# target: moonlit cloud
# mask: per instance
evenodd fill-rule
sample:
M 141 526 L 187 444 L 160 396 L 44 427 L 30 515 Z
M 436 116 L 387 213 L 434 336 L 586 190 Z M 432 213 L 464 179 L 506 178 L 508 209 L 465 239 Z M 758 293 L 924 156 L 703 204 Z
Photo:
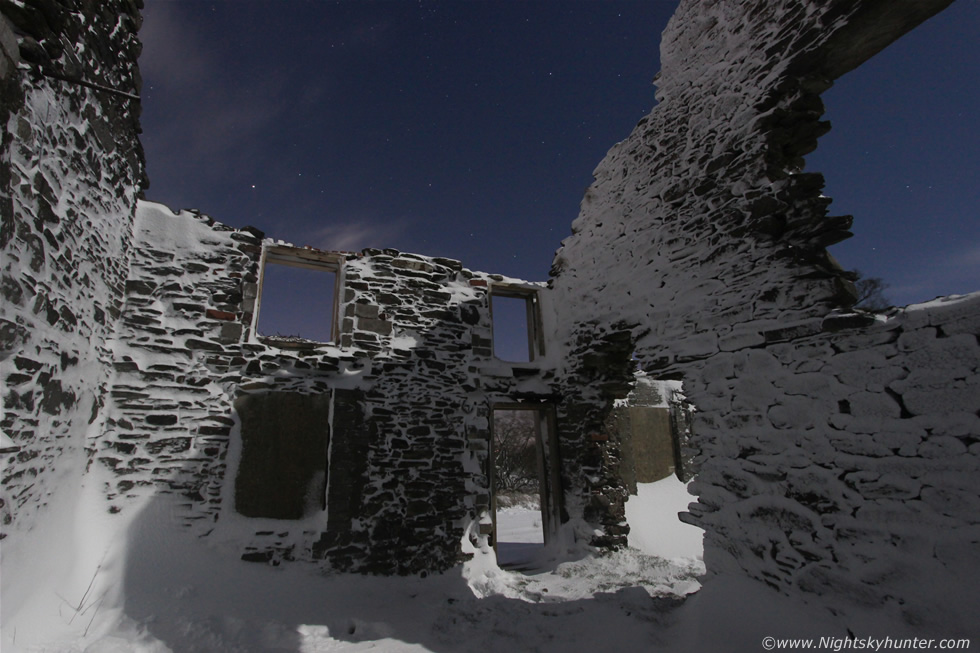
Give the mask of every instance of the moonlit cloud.
M 168 86 L 184 87 L 193 86 L 205 80 L 212 74 L 214 63 L 208 58 L 202 45 L 203 37 L 194 31 L 193 23 L 181 19 L 177 3 L 149 1 L 143 13 L 144 21 L 139 33 L 143 48 L 139 63 L 141 72 L 145 79 L 162 82 Z
M 145 130 L 143 139 L 150 149 L 179 151 L 183 157 L 224 173 L 251 166 L 258 155 L 253 150 L 258 136 L 283 114 L 284 78 L 256 69 L 248 86 L 219 83 L 231 72 L 235 62 L 215 60 L 214 51 L 194 23 L 182 14 L 179 3 L 147 2 L 143 27 L 140 33 L 144 48 L 139 62 L 144 79 L 144 123 L 152 128 Z M 155 97 L 180 98 L 180 103 L 166 102 L 172 113 L 165 116 L 155 115 Z M 166 148 L 154 148 L 154 141 L 168 144 Z
M 314 246 L 320 249 L 346 251 L 357 251 L 369 247 L 391 247 L 407 230 L 410 225 L 406 222 L 398 223 L 359 219 L 353 219 L 349 222 L 334 222 L 316 229 L 310 236 Z

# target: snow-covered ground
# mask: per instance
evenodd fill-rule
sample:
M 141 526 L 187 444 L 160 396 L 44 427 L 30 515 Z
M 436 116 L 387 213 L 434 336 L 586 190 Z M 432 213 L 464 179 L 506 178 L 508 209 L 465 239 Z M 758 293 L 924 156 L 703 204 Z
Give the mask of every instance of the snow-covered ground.
M 630 496 L 626 506 L 627 520 L 631 527 L 629 535 L 629 545 L 648 554 L 670 559 L 677 558 L 692 558 L 701 559 L 703 553 L 702 530 L 679 521 L 677 514 L 687 510 L 687 505 L 696 499 L 688 493 L 686 485 L 672 475 L 655 483 L 639 484 L 637 496 Z
M 514 506 L 497 509 L 496 524 L 498 539 L 496 548 L 498 564 L 503 567 L 519 566 L 537 557 L 543 549 L 544 537 L 540 508 L 532 506 Z
M 816 616 L 756 583 L 721 579 L 684 601 L 680 597 L 697 590 L 703 568 L 697 531 L 675 519 L 691 499 L 675 479 L 642 487 L 628 505 L 636 547 L 598 558 L 554 559 L 545 569 L 525 574 L 500 570 L 491 555 L 476 555 L 470 563 L 444 574 L 419 577 L 322 576 L 301 563 L 277 568 L 246 562 L 172 527 L 172 503 L 157 496 L 130 517 L 106 514 L 98 492 L 86 489 L 55 513 L 60 522 L 46 532 L 46 545 L 29 551 L 17 546 L 3 548 L 4 579 L 2 649 L 6 653 L 21 651 L 89 653 L 241 652 L 426 651 L 510 651 L 757 650 L 763 635 L 820 633 L 841 635 L 828 627 L 821 630 Z M 23 541 L 40 544 L 27 532 Z

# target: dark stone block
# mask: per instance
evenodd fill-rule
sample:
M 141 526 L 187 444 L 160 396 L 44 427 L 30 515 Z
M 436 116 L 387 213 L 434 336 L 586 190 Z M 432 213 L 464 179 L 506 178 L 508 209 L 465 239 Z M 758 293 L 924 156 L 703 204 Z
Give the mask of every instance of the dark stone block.
M 147 452 L 153 455 L 159 455 L 165 453 L 169 453 L 174 454 L 189 451 L 191 447 L 191 438 L 187 437 L 179 437 L 146 442 L 144 446 Z
M 349 307 L 353 311 L 353 315 L 358 317 L 375 319 L 379 317 L 380 311 L 379 306 L 374 304 L 357 303 Z
M 364 318 L 363 317 L 358 319 L 357 325 L 359 329 L 361 329 L 382 335 L 390 335 L 392 331 L 392 324 L 387 321 L 378 319 Z M 355 340 L 357 339 L 359 334 L 355 334 Z
M 67 391 L 63 390 L 60 380 L 54 379 L 43 384 L 44 386 L 42 398 L 40 404 L 43 411 L 49 414 L 56 415 L 61 413 L 63 409 L 69 408 L 75 404 L 76 400 L 75 394 L 71 391 Z
M 275 559 L 275 553 L 272 551 L 255 551 L 251 552 L 242 553 L 241 560 L 249 562 L 265 563 L 275 566 L 279 563 Z
M 856 329 L 872 326 L 876 321 L 875 316 L 870 314 L 860 313 L 851 313 L 827 316 L 823 321 L 822 326 L 823 331 L 834 332 L 850 329 Z
M 463 323 L 470 325 L 475 325 L 479 323 L 480 319 L 480 312 L 475 306 L 469 305 L 461 305 L 459 308 L 460 318 Z
M 821 324 L 815 321 L 813 322 L 795 326 L 763 332 L 766 343 L 771 343 L 784 341 L 817 334 L 821 329 Z
M 60 309 L 59 314 L 62 320 L 67 324 L 71 326 L 77 326 L 77 319 L 74 313 L 65 306 Z
M 239 230 L 244 234 L 248 234 L 253 242 L 256 241 L 260 241 L 264 238 L 265 234 L 263 231 L 253 226 L 245 226 Z M 239 236 L 238 240 L 247 241 Z M 232 237 L 235 238 L 234 234 Z
M 221 436 L 226 436 L 230 434 L 230 427 L 224 426 L 200 426 L 197 430 L 198 434 L 202 435 Z
M 23 290 L 20 284 L 10 276 L 4 275 L 0 284 L 0 293 L 10 305 L 19 305 L 23 297 Z
M 127 280 L 125 286 L 125 290 L 127 294 L 151 295 L 158 285 L 151 282 L 140 280 Z
M 62 371 L 65 371 L 69 366 L 73 366 L 78 364 L 79 360 L 77 356 L 72 356 L 65 352 L 61 352 L 60 357 L 60 366 Z
M 156 426 L 168 426 L 176 424 L 178 420 L 177 416 L 172 414 L 150 414 L 145 417 L 145 423 Z
M 112 442 L 111 447 L 120 453 L 128 455 L 133 455 L 136 451 L 136 445 L 131 443 L 119 442 Z
M 222 342 L 227 344 L 237 342 L 240 340 L 243 332 L 243 325 L 239 323 L 227 323 L 222 325 L 220 332 L 219 337 Z
M 390 293 L 380 292 L 376 294 L 376 300 L 379 304 L 391 306 L 392 305 L 398 305 L 402 304 L 402 299 L 398 296 Z
M 0 350 L 7 352 L 14 350 L 16 345 L 18 345 L 26 339 L 28 331 L 25 327 L 7 320 L 0 319 Z M 4 358 L 0 355 L 0 359 Z
M 224 348 L 221 344 L 209 341 L 200 340 L 195 338 L 188 338 L 185 342 L 185 346 L 189 349 L 195 350 L 218 351 L 224 351 Z
M 35 372 L 39 370 L 43 367 L 42 363 L 27 358 L 22 356 L 16 356 L 14 359 L 14 363 L 17 369 L 29 372 Z

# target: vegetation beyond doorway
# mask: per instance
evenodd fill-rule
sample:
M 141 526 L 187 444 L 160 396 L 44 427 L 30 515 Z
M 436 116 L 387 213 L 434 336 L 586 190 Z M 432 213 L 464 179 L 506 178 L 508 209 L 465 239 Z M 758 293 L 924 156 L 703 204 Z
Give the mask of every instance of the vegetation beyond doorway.
M 492 462 L 493 507 L 495 524 L 494 542 L 500 565 L 520 568 L 528 565 L 550 537 L 557 521 L 557 481 L 551 478 L 556 457 L 551 451 L 553 444 L 553 415 L 547 406 L 529 406 L 517 404 L 495 406 L 493 413 L 491 458 Z

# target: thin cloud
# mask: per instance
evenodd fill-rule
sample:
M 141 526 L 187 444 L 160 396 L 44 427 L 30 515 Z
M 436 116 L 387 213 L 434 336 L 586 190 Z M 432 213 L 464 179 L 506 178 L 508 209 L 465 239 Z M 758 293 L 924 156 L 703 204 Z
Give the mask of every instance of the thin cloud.
M 409 226 L 406 222 L 380 222 L 372 220 L 353 219 L 349 222 L 339 223 L 332 223 L 321 227 L 312 233 L 311 239 L 319 249 L 345 251 L 357 251 L 369 247 L 375 247 L 382 248 L 395 246 Z
M 144 21 L 139 34 L 143 47 L 139 62 L 142 75 L 145 79 L 175 88 L 194 86 L 209 78 L 215 68 L 214 62 L 207 56 L 202 37 L 194 31 L 194 26 L 190 21 L 181 18 L 178 3 L 148 1 L 143 13 Z
M 949 265 L 960 268 L 974 269 L 972 268 L 980 269 L 980 242 L 967 247 L 962 251 L 953 255 L 949 260 Z
M 282 101 L 287 80 L 268 71 L 255 70 L 248 85 L 225 83 L 226 69 L 233 62 L 221 62 L 203 34 L 178 3 L 148 2 L 141 34 L 144 44 L 140 64 L 144 79 L 144 141 L 148 154 L 151 183 L 156 162 L 170 161 L 168 168 L 184 169 L 190 183 L 217 175 L 253 174 L 262 158 L 260 151 L 270 149 L 267 137 L 276 121 L 282 119 L 288 106 Z M 164 95 L 180 100 L 168 103 L 170 113 L 161 116 L 153 99 Z

